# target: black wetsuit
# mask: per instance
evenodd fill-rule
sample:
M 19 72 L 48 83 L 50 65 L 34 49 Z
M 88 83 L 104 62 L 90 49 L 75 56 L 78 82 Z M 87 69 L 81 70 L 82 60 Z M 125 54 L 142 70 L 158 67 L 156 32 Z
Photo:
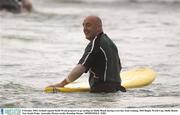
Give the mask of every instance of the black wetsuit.
M 22 1 L 20 0 L 0 0 L 0 10 L 5 10 L 15 13 L 20 13 L 21 11 L 21 7 L 19 3 Z
M 116 46 L 112 41 L 106 34 L 102 33 L 101 33 L 92 40 L 87 46 L 83 55 L 78 64 L 81 64 L 85 66 L 86 70 L 86 73 L 88 70 L 90 74 L 89 79 L 89 83 L 91 88 L 91 92 L 115 92 L 119 90 L 124 91 L 125 93 L 125 88 L 121 87 L 121 81 L 120 77 L 121 65 L 120 59 L 118 54 L 118 50 Z

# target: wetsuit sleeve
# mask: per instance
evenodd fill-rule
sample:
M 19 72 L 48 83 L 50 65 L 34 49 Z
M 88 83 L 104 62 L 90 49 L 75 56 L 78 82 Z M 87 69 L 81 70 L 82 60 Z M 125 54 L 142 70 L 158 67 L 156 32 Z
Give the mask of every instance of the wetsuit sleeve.
M 97 44 L 95 39 L 94 41 L 93 39 L 93 41 L 89 43 L 85 49 L 85 51 L 81 59 L 80 59 L 78 64 L 83 64 L 81 65 L 85 66 L 86 70 L 85 73 L 89 72 L 88 71 L 92 66 L 94 62 L 96 53 L 97 53 L 97 50 L 98 48 L 96 44 Z

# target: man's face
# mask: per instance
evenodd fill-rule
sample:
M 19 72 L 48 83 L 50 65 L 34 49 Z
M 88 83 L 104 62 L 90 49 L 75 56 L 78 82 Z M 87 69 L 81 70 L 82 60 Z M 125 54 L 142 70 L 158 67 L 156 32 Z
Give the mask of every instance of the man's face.
M 84 20 L 83 25 L 83 30 L 86 37 L 86 39 L 91 40 L 93 40 L 95 36 L 96 36 L 98 31 L 98 27 L 96 23 L 93 19 L 88 18 Z

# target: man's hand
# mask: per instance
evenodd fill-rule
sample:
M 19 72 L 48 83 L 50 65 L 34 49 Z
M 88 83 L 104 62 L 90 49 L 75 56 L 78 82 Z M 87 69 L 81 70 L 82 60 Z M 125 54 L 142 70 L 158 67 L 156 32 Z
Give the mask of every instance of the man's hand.
M 77 65 L 76 65 L 70 73 L 67 78 L 66 78 L 61 82 L 54 85 L 47 86 L 50 87 L 63 87 L 71 82 L 75 81 L 77 79 L 84 73 L 86 69 L 83 65 L 79 64 Z
M 65 87 L 60 84 L 55 84 L 53 85 L 46 86 L 49 87 Z
M 61 82 L 53 85 L 47 86 L 50 87 L 63 87 L 70 82 L 66 82 L 68 81 L 65 79 Z

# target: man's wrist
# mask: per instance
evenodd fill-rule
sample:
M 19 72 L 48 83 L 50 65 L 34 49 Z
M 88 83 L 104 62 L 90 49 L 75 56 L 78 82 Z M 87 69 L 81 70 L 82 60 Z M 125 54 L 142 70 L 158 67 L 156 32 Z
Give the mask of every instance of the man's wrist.
M 67 84 L 71 82 L 68 76 L 66 79 L 65 77 L 65 81 Z

